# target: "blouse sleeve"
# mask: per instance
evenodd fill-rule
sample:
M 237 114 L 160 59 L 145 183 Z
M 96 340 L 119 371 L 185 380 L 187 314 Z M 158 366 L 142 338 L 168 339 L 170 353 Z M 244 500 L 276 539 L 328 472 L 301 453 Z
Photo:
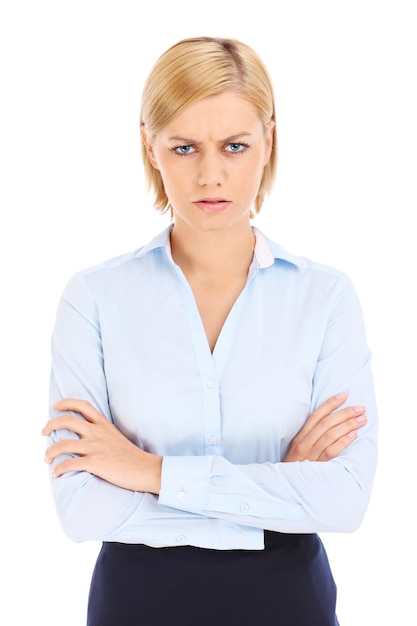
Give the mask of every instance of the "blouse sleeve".
M 59 520 L 67 536 L 74 541 L 95 540 L 111 540 L 132 543 L 140 543 L 145 529 L 149 537 L 149 528 L 155 529 L 159 541 L 164 543 L 164 532 L 169 538 L 169 520 L 183 518 L 187 520 L 195 516 L 185 511 L 181 512 L 163 506 L 153 494 L 133 492 L 116 486 L 84 471 L 67 473 L 57 478 L 51 477 L 51 488 Z M 67 286 L 59 302 L 52 340 L 51 354 L 50 406 L 64 398 L 73 398 L 87 400 L 109 420 L 113 422 L 109 403 L 100 327 L 100 315 L 84 276 L 80 273 L 73 277 Z M 49 437 L 48 446 L 59 440 L 78 437 L 69 430 L 56 430 Z M 51 469 L 66 457 L 62 455 L 55 459 Z M 58 413 L 50 409 L 50 418 L 56 417 Z
M 351 532 L 361 523 L 369 502 L 377 458 L 377 412 L 370 363 L 370 353 L 367 345 L 361 308 L 355 291 L 349 279 L 342 275 L 334 290 L 323 340 L 314 375 L 311 411 L 334 394 L 343 391 L 348 393 L 347 405 L 365 405 L 368 422 L 359 432 L 357 439 L 337 458 L 326 462 L 286 462 L 234 465 L 221 456 L 195 457 L 166 456 L 163 461 L 162 486 L 158 501 L 166 506 L 254 527 L 289 533 L 304 533 L 328 531 Z

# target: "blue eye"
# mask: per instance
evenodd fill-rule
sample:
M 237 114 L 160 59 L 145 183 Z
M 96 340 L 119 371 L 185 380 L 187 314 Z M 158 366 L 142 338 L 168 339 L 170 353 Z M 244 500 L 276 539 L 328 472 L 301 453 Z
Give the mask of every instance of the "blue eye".
M 189 145 L 180 145 L 175 147 L 171 149 L 177 154 L 182 155 L 186 155 L 195 152 L 195 148 L 193 146 Z
M 244 152 L 248 147 L 248 145 L 243 143 L 230 143 L 225 147 L 225 151 L 233 153 L 237 153 Z

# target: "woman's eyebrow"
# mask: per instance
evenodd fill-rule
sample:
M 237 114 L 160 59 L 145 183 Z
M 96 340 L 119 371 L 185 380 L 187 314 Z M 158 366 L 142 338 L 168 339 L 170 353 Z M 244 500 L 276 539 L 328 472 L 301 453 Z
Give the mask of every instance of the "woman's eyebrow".
M 177 136 L 172 136 L 167 139 L 170 141 L 176 141 L 181 143 L 185 145 L 201 145 L 201 142 L 194 139 L 185 137 Z M 217 143 L 222 144 L 229 143 L 235 141 L 240 138 L 250 136 L 252 133 L 246 131 L 242 131 L 242 132 L 234 134 L 223 139 Z
M 238 139 L 241 138 L 249 136 L 253 135 L 252 134 L 252 133 L 245 131 L 243 131 L 241 132 L 228 137 L 221 141 L 221 143 L 232 143 Z
M 201 142 L 196 141 L 196 140 L 184 137 L 177 136 L 173 136 L 168 138 L 169 141 L 175 141 L 186 145 L 190 144 L 195 145 L 199 145 Z

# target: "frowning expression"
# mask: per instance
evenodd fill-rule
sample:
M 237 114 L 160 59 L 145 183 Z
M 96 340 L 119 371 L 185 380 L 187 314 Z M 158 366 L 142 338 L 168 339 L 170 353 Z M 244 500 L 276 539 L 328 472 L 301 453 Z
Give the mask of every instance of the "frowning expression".
M 202 99 L 191 105 L 152 138 L 144 136 L 152 166 L 160 171 L 167 196 L 172 206 L 176 224 L 182 221 L 195 228 L 207 230 L 228 228 L 243 220 L 248 221 L 252 206 L 258 192 L 264 168 L 271 155 L 273 123 L 266 130 L 254 106 L 240 94 L 233 92 L 225 92 Z

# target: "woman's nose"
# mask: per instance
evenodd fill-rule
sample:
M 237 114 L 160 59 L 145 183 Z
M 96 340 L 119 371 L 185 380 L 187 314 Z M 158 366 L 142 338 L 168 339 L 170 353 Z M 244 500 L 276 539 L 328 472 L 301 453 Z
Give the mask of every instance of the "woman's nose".
M 219 186 L 223 185 L 225 177 L 224 166 L 221 155 L 209 153 L 209 154 L 201 155 L 199 160 L 198 183 L 201 186 Z

